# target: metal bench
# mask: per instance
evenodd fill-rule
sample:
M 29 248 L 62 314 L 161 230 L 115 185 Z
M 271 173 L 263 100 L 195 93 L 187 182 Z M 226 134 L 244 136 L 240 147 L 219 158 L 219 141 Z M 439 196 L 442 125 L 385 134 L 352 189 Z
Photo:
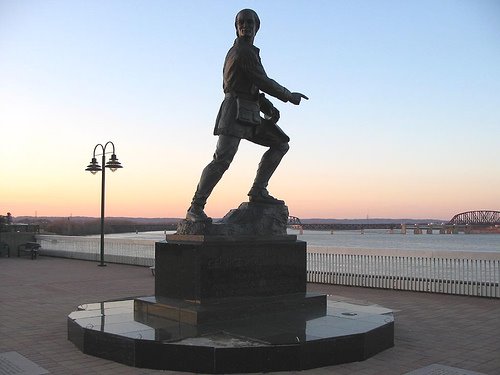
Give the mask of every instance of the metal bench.
M 18 256 L 19 258 L 22 250 L 24 253 L 28 253 L 31 255 L 31 259 L 36 259 L 38 254 L 38 252 L 41 246 L 39 243 L 35 242 L 28 242 L 18 246 Z
M 0 255 L 4 249 L 5 250 L 7 251 L 7 256 L 10 257 L 10 247 L 7 243 L 3 242 L 0 242 Z

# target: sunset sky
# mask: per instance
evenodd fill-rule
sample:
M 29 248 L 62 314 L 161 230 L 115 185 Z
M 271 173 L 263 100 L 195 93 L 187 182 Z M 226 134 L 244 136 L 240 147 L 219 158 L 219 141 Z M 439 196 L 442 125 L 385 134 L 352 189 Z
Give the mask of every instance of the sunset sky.
M 500 2 L 496 0 L 387 0 L 203 1 L 133 0 L 0 0 L 0 215 L 9 211 L 14 216 L 99 216 L 101 179 L 85 171 L 96 144 L 113 141 L 123 169 L 106 173 L 106 215 L 136 217 L 184 217 L 203 167 L 211 160 L 217 139 L 211 132 L 222 98 L 222 69 L 224 58 L 235 37 L 234 16 L 242 8 L 252 8 L 258 12 L 262 24 L 255 41 L 268 75 L 287 88 L 310 96 L 299 107 L 270 98 L 281 111 L 280 125 L 291 138 L 290 149 L 270 183 L 270 193 L 286 201 L 291 215 L 303 218 L 428 218 L 449 219 L 458 212 L 483 209 L 500 210 Z M 243 140 L 235 159 L 207 203 L 206 213 L 218 218 L 245 201 L 264 148 Z

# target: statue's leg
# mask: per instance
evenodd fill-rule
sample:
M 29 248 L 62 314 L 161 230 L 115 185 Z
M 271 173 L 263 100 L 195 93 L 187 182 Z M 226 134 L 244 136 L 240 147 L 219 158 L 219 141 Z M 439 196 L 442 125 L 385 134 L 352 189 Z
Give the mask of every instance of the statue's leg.
M 193 221 L 205 221 L 210 220 L 204 212 L 203 210 L 207 200 L 214 188 L 230 165 L 237 151 L 241 139 L 236 137 L 220 135 L 217 143 L 216 150 L 213 157 L 213 160 L 204 168 L 190 207 L 187 214 L 186 218 Z
M 256 176 L 252 187 L 248 194 L 250 197 L 250 201 L 255 202 L 278 204 L 283 204 L 284 202 L 269 195 L 267 188 L 270 179 L 289 148 L 288 143 L 280 143 L 271 145 L 269 149 L 264 154 L 259 164 Z

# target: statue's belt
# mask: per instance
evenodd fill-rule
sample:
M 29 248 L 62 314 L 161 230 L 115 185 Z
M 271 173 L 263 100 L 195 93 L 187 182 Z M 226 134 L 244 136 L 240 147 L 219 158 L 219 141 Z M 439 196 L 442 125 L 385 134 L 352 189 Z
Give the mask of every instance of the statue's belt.
M 226 99 L 231 98 L 239 98 L 250 101 L 259 102 L 259 97 L 254 95 L 242 93 L 238 93 L 230 92 L 229 93 L 225 93 L 225 97 Z

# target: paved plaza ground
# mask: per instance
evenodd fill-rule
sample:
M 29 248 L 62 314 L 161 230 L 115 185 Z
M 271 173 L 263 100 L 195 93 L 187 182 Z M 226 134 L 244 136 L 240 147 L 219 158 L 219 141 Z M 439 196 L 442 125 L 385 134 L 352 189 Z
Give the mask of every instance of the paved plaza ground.
M 16 352 L 45 369 L 51 374 L 173 374 L 174 372 L 135 368 L 83 354 L 67 339 L 66 316 L 80 304 L 154 294 L 154 279 L 148 268 L 114 264 L 99 268 L 95 262 L 44 257 L 36 259 L 10 257 L 0 259 L 0 353 Z M 491 375 L 500 374 L 500 300 L 494 299 L 351 287 L 308 284 L 309 290 L 382 305 L 395 311 L 395 346 L 365 361 L 302 371 L 301 374 L 404 374 L 432 364 L 439 364 Z

